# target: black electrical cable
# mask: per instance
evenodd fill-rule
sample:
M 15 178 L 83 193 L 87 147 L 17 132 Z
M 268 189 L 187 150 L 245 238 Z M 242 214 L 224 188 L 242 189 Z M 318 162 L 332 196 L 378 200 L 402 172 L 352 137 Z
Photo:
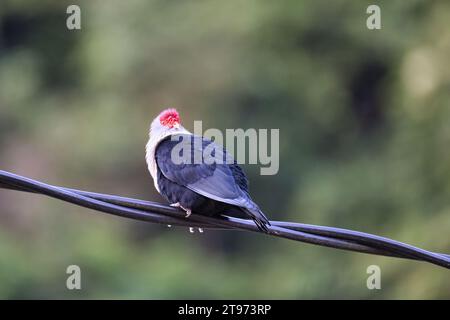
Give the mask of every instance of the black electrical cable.
M 212 218 L 193 214 L 188 219 L 184 218 L 185 213 L 178 209 L 159 203 L 85 191 L 54 186 L 4 171 L 0 171 L 0 188 L 36 193 L 45 195 L 95 210 L 127 218 L 162 224 L 211 229 L 243 230 L 262 233 L 251 220 L 230 217 Z M 269 227 L 269 235 L 280 237 L 302 242 L 340 249 L 378 255 L 418 260 L 424 261 L 450 269 L 450 255 L 435 253 L 400 242 L 371 234 L 345 229 L 280 221 L 271 221 L 272 226 Z

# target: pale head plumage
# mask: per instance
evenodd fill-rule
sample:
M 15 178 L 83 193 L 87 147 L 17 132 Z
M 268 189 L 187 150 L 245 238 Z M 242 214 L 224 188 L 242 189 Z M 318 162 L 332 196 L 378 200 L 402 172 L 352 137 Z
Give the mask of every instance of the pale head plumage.
M 178 113 L 176 109 L 170 108 L 161 112 L 152 122 L 150 126 L 149 134 L 149 138 L 148 142 L 146 146 L 146 160 L 148 167 L 148 169 L 154 181 L 155 188 L 159 191 L 157 183 L 157 166 L 155 156 L 155 152 L 158 145 L 162 140 L 169 136 L 176 134 L 192 134 L 181 125 L 181 121 Z

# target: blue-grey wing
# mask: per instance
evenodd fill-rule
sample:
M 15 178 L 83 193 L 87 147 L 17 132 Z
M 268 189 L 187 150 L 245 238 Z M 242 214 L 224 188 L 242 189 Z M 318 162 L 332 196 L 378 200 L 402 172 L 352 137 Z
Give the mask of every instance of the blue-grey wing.
M 242 207 L 254 206 L 248 195 L 248 181 L 242 170 L 224 148 L 205 138 L 199 136 L 180 134 L 165 139 L 158 146 L 156 150 L 156 158 L 157 164 L 163 175 L 168 179 L 178 184 L 186 187 L 204 196 L 214 200 Z

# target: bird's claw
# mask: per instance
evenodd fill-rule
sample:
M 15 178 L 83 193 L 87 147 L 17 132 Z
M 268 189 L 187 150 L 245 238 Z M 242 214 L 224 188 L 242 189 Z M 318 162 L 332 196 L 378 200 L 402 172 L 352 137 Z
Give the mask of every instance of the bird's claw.
M 172 207 L 180 208 L 186 212 L 186 216 L 184 217 L 188 218 L 191 214 L 193 212 L 189 209 L 185 208 L 178 202 L 177 203 L 173 203 L 169 205 Z

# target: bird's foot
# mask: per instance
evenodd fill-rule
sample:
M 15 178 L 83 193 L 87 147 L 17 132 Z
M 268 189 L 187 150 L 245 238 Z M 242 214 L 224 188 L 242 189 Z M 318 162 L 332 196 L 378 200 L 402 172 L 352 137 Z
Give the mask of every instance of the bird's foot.
M 190 209 L 185 208 L 178 202 L 176 203 L 170 204 L 171 207 L 175 207 L 183 209 L 186 212 L 186 216 L 184 217 L 188 218 L 192 213 L 192 210 Z

